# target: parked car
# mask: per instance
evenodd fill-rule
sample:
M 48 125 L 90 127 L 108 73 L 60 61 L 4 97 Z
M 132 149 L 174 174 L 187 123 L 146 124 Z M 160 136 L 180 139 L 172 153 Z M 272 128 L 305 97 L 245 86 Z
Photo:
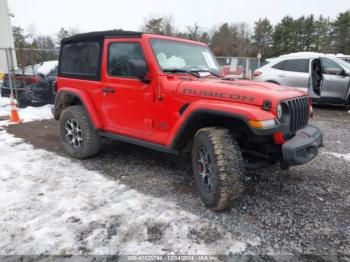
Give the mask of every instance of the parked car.
M 18 104 L 21 107 L 29 105 L 33 103 L 48 104 L 53 104 L 55 95 L 53 85 L 57 76 L 58 60 L 53 61 L 48 61 L 38 64 L 32 66 L 28 66 L 23 70 L 18 68 L 15 72 L 15 77 L 11 77 L 14 90 L 14 96 L 17 98 Z M 10 81 L 9 76 L 7 73 L 4 77 L 3 85 L 1 88 L 1 97 L 9 97 L 11 92 L 10 87 Z
M 350 63 L 350 55 L 338 54 L 336 54 L 336 57 L 345 61 L 349 63 Z
M 350 64 L 334 56 L 314 53 L 302 53 L 298 54 L 283 55 L 277 58 L 267 59 L 267 64 L 258 69 L 254 73 L 254 81 L 269 82 L 277 84 L 299 88 L 308 92 L 313 102 L 325 104 L 340 104 L 349 107 L 350 105 Z
M 309 162 L 317 155 L 318 149 L 322 144 L 322 132 L 316 127 L 308 124 L 311 107 L 307 93 L 297 89 L 281 87 L 270 83 L 257 83 L 252 81 L 223 79 L 220 73 L 220 67 L 207 45 L 202 43 L 178 38 L 126 31 L 107 31 L 82 34 L 65 39 L 61 43 L 57 82 L 57 92 L 53 112 L 55 119 L 59 121 L 60 140 L 67 153 L 74 157 L 81 159 L 91 157 L 100 151 L 102 137 L 114 139 L 185 157 L 192 163 L 195 183 L 205 204 L 212 210 L 220 210 L 228 208 L 243 193 L 245 169 L 257 169 L 278 163 L 284 168 Z

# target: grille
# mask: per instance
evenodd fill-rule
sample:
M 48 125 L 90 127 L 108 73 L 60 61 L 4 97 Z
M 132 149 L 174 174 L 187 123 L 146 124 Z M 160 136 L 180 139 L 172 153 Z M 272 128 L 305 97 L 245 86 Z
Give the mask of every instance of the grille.
M 299 97 L 301 98 L 297 98 L 285 101 L 285 102 L 288 107 L 290 115 L 290 131 L 294 133 L 298 130 L 305 127 L 307 125 L 309 117 L 309 98 L 307 97 Z

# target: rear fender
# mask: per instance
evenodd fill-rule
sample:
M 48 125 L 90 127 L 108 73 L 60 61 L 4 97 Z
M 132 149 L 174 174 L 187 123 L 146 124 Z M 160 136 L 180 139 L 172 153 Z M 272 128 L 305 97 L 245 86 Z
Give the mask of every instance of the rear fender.
M 66 104 L 66 101 L 68 97 L 74 97 L 78 98 L 81 103 L 85 108 L 89 115 L 91 121 L 95 129 L 102 129 L 102 122 L 99 117 L 92 101 L 88 94 L 85 91 L 77 89 L 63 87 L 59 89 L 56 95 L 55 101 L 54 110 L 53 114 L 55 119 L 58 120 L 60 116 L 61 111 L 65 108 L 71 104 Z

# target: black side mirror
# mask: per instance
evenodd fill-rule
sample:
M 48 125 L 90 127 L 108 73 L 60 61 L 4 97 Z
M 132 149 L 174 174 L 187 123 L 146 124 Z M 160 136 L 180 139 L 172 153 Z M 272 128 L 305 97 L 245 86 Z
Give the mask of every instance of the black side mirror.
M 147 79 L 146 78 L 146 77 L 148 73 L 148 68 L 146 62 L 143 60 L 130 59 L 128 63 L 128 67 L 129 75 L 135 77 L 139 78 L 141 82 L 148 83 L 151 81 Z
M 346 72 L 343 68 L 343 70 L 341 70 L 340 75 L 345 77 L 350 76 L 350 73 Z

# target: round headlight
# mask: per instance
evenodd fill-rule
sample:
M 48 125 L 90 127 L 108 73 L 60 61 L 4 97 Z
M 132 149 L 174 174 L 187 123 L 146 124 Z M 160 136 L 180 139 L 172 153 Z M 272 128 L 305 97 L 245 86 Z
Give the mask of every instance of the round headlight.
M 283 110 L 281 105 L 280 103 L 277 107 L 277 113 L 278 119 L 281 119 L 282 118 Z

